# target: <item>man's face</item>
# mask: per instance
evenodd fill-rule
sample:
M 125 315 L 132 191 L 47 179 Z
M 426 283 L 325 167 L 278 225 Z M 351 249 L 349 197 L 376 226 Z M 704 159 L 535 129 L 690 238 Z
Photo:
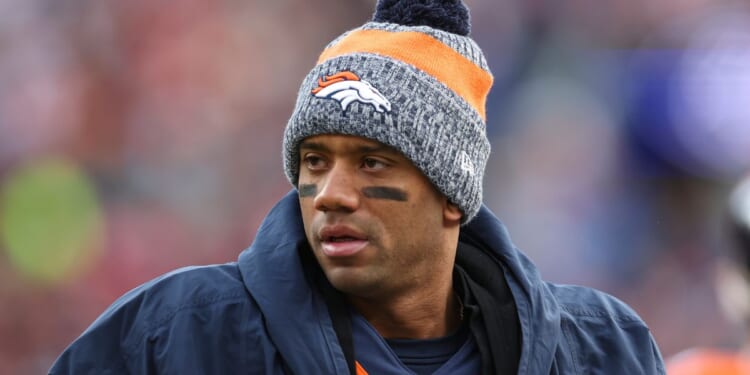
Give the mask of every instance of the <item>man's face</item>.
M 299 198 L 307 238 L 318 261 L 331 283 L 344 293 L 361 297 L 371 297 L 429 283 L 436 272 L 450 272 L 455 256 L 457 229 L 460 223 L 461 213 L 456 206 L 451 204 L 408 159 L 391 147 L 361 137 L 338 135 L 320 135 L 305 139 L 300 146 Z

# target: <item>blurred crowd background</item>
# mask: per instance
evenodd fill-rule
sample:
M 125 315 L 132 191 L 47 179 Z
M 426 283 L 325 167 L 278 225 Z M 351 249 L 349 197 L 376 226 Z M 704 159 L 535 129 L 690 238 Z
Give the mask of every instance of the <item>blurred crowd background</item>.
M 0 374 L 45 373 L 55 357 L 119 295 L 157 275 L 184 265 L 232 262 L 251 242 L 263 215 L 291 188 L 282 173 L 280 141 L 301 81 L 325 45 L 337 35 L 368 20 L 375 0 L 178 0 L 0 0 Z M 666 357 L 693 346 L 735 346 L 745 337 L 719 313 L 713 288 L 714 260 L 726 246 L 721 226 L 727 191 L 750 167 L 750 14 L 744 2 L 717 0 L 614 0 L 610 1 L 466 0 L 472 11 L 472 35 L 485 52 L 496 78 L 488 104 L 488 129 L 493 149 L 485 180 L 485 202 L 506 223 L 515 243 L 537 263 L 543 276 L 551 281 L 590 285 L 616 295 L 634 307 L 647 322 Z

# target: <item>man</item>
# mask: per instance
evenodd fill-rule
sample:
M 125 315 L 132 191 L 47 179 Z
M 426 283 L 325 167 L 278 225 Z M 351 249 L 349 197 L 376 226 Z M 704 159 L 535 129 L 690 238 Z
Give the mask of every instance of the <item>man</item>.
M 648 328 L 631 309 L 612 297 L 587 288 L 553 285 L 542 281 L 531 262 L 512 245 L 504 228 L 487 208 L 482 206 L 482 179 L 490 148 L 485 129 L 485 99 L 493 80 L 480 48 L 469 37 L 468 11 L 460 1 L 421 1 L 379 1 L 373 20 L 331 42 L 302 84 L 294 111 L 286 127 L 283 144 L 285 173 L 296 189 L 280 201 L 267 216 L 250 248 L 241 254 L 237 263 L 179 270 L 145 284 L 120 298 L 58 358 L 50 373 L 371 374 L 568 374 L 572 373 L 639 374 L 664 374 L 661 356 Z
M 733 349 L 705 348 L 692 348 L 675 355 L 667 360 L 669 374 L 678 375 L 750 375 L 750 174 L 735 185 L 728 200 L 728 207 L 725 226 L 728 236 L 728 250 L 718 258 L 716 270 L 716 291 L 722 310 L 730 321 L 738 326 L 743 334 L 742 341 L 738 347 Z

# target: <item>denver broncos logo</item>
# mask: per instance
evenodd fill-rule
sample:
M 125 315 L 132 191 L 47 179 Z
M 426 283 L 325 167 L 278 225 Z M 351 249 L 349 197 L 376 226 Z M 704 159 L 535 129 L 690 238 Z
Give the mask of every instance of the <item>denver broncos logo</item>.
M 314 95 L 319 98 L 333 99 L 339 102 L 343 111 L 346 111 L 349 105 L 355 101 L 373 105 L 377 112 L 389 112 L 391 109 L 391 103 L 375 88 L 368 82 L 362 80 L 355 74 L 349 71 L 345 71 L 319 78 L 317 87 L 310 92 Z

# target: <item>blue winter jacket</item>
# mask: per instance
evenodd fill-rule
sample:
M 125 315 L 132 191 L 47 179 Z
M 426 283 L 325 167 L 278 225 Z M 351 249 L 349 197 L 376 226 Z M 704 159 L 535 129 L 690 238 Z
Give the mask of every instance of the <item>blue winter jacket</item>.
M 77 339 L 62 353 L 50 370 L 51 374 L 311 374 L 348 374 L 348 367 L 325 303 L 304 276 L 296 249 L 306 242 L 296 193 L 292 191 L 275 206 L 264 220 L 251 247 L 241 253 L 237 262 L 220 265 L 184 268 L 164 275 L 129 292 L 117 300 Z M 475 219 L 461 229 L 461 233 L 495 252 L 495 257 L 505 264 L 505 276 L 517 305 L 521 334 L 521 354 L 518 374 L 664 374 L 663 360 L 649 330 L 633 310 L 615 298 L 590 288 L 549 284 L 542 280 L 531 261 L 512 245 L 504 227 L 486 207 L 482 207 Z

